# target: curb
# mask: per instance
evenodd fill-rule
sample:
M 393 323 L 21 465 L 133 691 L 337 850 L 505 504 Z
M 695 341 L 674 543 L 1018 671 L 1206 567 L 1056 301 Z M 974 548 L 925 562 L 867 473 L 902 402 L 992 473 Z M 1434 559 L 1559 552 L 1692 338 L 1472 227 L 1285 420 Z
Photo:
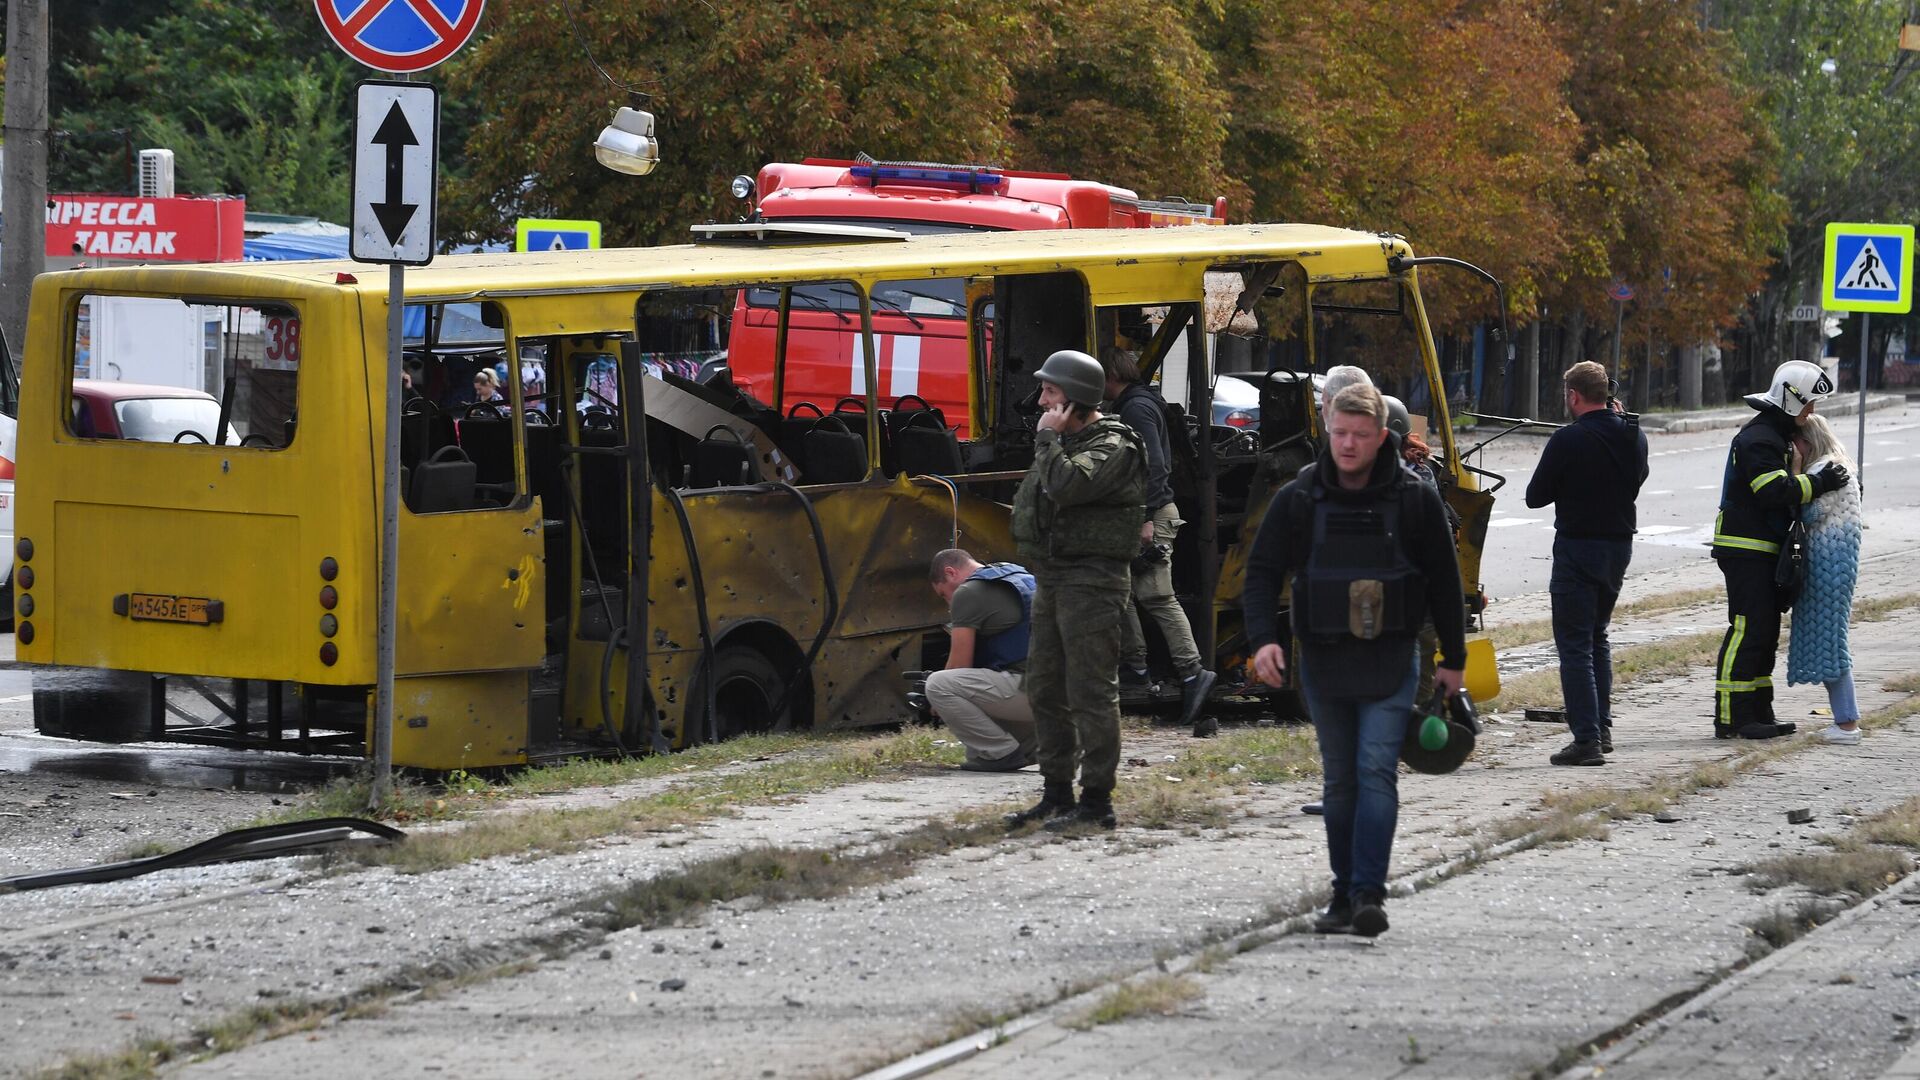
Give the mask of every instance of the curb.
M 1641 424 L 1644 429 L 1675 434 L 1742 426 L 1753 416 L 1752 411 L 1740 412 L 1678 415 L 1656 414 L 1642 415 Z M 1879 394 L 1869 397 L 1866 405 L 1867 411 L 1877 411 L 1890 408 L 1903 408 L 1908 404 L 1905 395 Z M 1828 417 L 1857 415 L 1861 410 L 1857 396 L 1836 402 L 1829 406 L 1823 403 L 1820 412 Z

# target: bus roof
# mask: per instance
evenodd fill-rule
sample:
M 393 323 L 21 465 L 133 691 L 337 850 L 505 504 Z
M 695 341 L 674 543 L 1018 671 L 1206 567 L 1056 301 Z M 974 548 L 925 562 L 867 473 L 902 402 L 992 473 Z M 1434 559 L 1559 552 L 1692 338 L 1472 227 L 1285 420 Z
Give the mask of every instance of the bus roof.
M 1137 268 L 1156 266 L 1177 274 L 1196 274 L 1211 266 L 1255 260 L 1299 261 L 1312 281 L 1386 277 L 1388 256 L 1412 254 L 1404 238 L 1309 224 L 1254 224 L 1133 229 L 1045 230 L 935 234 L 888 241 L 782 244 L 712 242 L 657 247 L 448 255 L 404 272 L 407 297 L 421 301 L 786 281 L 1039 273 L 1071 267 L 1085 271 L 1097 294 L 1104 294 L 1102 267 L 1137 275 Z M 91 268 L 43 275 L 48 286 L 169 295 L 294 296 L 345 289 L 384 295 L 388 281 L 377 265 L 333 260 Z

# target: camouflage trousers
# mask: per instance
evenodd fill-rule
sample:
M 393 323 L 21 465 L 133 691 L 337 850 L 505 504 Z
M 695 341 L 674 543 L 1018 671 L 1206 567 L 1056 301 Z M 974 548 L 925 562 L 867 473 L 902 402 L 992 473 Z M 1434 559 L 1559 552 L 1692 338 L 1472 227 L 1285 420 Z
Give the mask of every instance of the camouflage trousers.
M 1036 569 L 1037 589 L 1032 603 L 1031 634 L 1025 685 L 1036 725 L 1039 767 L 1049 790 L 1072 785 L 1077 760 L 1083 790 L 1105 795 L 1113 789 L 1120 753 L 1118 669 L 1125 609 L 1130 600 L 1130 582 L 1126 563 L 1113 560 L 1111 573 L 1091 574 L 1078 565 L 1066 581 Z

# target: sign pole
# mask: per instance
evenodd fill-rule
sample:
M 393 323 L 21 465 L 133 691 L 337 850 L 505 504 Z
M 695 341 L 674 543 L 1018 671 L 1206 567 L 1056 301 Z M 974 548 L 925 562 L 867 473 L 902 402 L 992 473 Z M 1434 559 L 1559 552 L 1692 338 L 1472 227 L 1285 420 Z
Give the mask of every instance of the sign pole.
M 1613 335 L 1612 348 L 1612 365 L 1611 377 L 1617 382 L 1620 376 L 1621 336 L 1623 328 L 1624 310 L 1625 302 L 1615 297 L 1616 323 Z
M 1867 369 L 1869 354 L 1871 312 L 1862 312 L 1861 337 L 1857 376 L 1859 384 L 1858 436 L 1855 474 L 1859 479 L 1864 494 L 1864 469 L 1865 461 L 1864 446 L 1867 415 Z
M 397 564 L 399 552 L 400 456 L 403 354 L 404 268 L 397 262 L 389 265 L 387 362 L 384 374 L 385 405 L 382 525 L 377 632 L 377 683 L 373 744 L 373 772 L 370 795 L 371 808 L 378 811 L 391 795 L 395 668 L 397 625 Z

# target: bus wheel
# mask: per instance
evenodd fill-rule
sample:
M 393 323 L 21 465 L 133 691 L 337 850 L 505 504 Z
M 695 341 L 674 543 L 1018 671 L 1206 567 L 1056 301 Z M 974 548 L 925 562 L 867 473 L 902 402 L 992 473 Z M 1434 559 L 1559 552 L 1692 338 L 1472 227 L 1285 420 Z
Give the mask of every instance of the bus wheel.
M 793 725 L 794 705 L 788 700 L 777 717 L 772 713 L 787 694 L 788 681 L 762 652 L 748 644 L 722 645 L 716 654 L 712 667 L 716 724 L 702 726 L 700 734 L 704 737 L 710 730 L 722 741 L 742 735 L 789 731 Z
M 80 668 L 55 668 L 36 671 L 32 696 L 35 730 L 49 736 L 101 742 L 141 741 L 150 738 L 149 709 L 153 678 L 145 673 L 108 671 Z

